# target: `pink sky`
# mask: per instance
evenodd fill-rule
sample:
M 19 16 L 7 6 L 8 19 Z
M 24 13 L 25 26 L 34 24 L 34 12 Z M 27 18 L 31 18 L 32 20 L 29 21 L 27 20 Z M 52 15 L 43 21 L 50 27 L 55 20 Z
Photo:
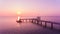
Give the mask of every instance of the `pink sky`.
M 19 10 L 21 12 L 20 16 L 60 16 L 60 0 L 0 0 L 0 16 L 17 16 L 16 12 L 17 13 Z

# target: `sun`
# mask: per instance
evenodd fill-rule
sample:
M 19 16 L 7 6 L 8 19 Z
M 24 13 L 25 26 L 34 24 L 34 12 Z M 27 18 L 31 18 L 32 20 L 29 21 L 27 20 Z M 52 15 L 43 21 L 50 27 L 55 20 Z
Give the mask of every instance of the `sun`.
M 20 15 L 22 13 L 19 11 L 17 11 L 17 15 Z

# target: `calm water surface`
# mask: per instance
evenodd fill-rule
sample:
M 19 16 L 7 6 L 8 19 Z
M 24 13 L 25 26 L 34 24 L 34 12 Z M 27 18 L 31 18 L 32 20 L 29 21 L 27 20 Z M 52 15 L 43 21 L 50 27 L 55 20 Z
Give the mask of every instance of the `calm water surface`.
M 42 29 L 44 28 L 39 26 L 28 22 L 29 23 L 20 23 L 20 24 L 16 22 L 16 18 L 18 17 L 0 17 L 0 34 L 38 34 L 42 32 L 39 31 L 45 32 L 42 34 L 47 33 L 47 32 L 42 31 L 45 30 L 49 31 L 50 30 L 44 29 Z M 40 19 L 45 20 L 51 21 L 60 22 L 60 17 L 43 17 Z M 53 25 L 55 26 L 57 26 L 55 27 L 55 28 L 58 26 L 58 29 L 60 29 L 60 26 L 58 25 Z M 32 33 L 32 32 L 33 32 L 34 33 Z M 35 33 L 35 32 L 36 32 L 37 33 Z M 51 33 L 52 33 L 52 32 L 51 31 Z M 55 34 L 56 34 L 56 33 L 55 32 Z

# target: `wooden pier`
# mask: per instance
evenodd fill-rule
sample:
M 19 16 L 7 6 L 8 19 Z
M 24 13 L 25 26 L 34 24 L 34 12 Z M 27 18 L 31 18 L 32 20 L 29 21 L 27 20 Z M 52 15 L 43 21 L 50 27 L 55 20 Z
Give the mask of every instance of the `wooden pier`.
M 29 22 L 41 25 L 42 26 L 44 25 L 41 23 L 45 23 L 44 27 L 47 27 L 47 23 L 50 23 L 51 24 L 50 27 L 52 30 L 54 28 L 54 24 L 59 25 L 60 25 L 60 23 L 49 21 L 41 20 L 40 18 L 40 20 L 35 18 L 32 18 L 28 19 L 20 19 L 23 23 L 25 21 L 26 22 L 30 21 Z

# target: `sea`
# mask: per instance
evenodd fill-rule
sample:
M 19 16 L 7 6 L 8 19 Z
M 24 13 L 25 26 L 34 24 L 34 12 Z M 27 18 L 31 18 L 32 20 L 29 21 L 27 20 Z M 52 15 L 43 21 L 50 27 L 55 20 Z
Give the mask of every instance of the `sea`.
M 0 34 L 49 34 L 47 33 L 54 34 L 60 34 L 60 33 L 59 33 L 55 31 L 51 31 L 50 29 L 41 27 L 41 26 L 28 22 L 29 23 L 18 23 L 16 22 L 17 18 L 18 17 L 14 17 L 10 16 L 12 17 L 3 16 L 5 17 L 1 16 L 0 19 Z M 60 16 L 40 16 L 41 20 L 52 21 L 53 22 L 60 23 Z M 60 29 L 60 25 L 54 24 L 54 28 L 56 29 Z M 47 23 L 47 27 L 50 27 L 51 24 L 49 23 Z M 23 18 L 33 18 L 31 17 L 20 17 Z M 37 17 L 32 17 L 35 18 Z M 44 26 L 44 23 L 43 24 Z

